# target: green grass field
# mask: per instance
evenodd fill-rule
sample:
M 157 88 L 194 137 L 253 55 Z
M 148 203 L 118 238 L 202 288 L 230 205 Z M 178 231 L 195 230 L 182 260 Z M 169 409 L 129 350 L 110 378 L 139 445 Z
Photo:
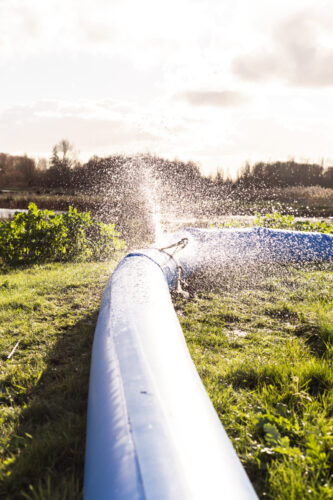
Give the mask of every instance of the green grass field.
M 266 269 L 263 273 L 242 271 L 238 276 L 220 276 L 218 291 L 201 291 L 190 301 L 177 300 L 176 306 L 189 349 L 205 387 L 232 442 L 253 483 L 260 498 L 287 500 L 333 498 L 333 300 L 333 266 L 327 266 L 323 269 L 312 266 L 305 269 L 285 268 Z
M 189 301 L 176 300 L 177 310 L 192 356 L 213 403 L 260 497 L 274 499 L 329 499 L 333 497 L 332 473 L 333 469 L 333 307 L 333 268 L 312 266 L 305 269 L 281 268 L 260 273 L 243 273 L 239 276 L 221 276 L 218 289 L 201 290 Z M 82 498 L 86 411 L 91 344 L 101 298 L 107 280 L 115 263 L 50 264 L 13 271 L 0 275 L 0 401 L 0 498 L 8 500 L 25 499 L 72 500 Z M 6 358 L 19 340 L 18 346 L 11 358 Z
M 82 497 L 82 487 L 87 397 L 92 339 L 103 290 L 115 263 L 87 263 L 83 264 L 49 264 L 12 272 L 0 276 L 0 396 L 1 400 L 0 415 L 0 498 L 11 500 L 26 498 L 33 499 L 77 499 Z M 18 341 L 19 345 L 11 358 L 6 359 Z

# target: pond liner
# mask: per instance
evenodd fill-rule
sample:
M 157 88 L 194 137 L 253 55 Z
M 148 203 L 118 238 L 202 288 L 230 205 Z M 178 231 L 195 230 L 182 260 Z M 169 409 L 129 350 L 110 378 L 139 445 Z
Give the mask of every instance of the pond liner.
M 170 244 L 175 243 L 181 238 L 189 240 L 187 246 L 179 251 L 146 249 L 129 253 L 119 264 L 109 280 L 103 297 L 93 343 L 89 389 L 84 487 L 84 500 L 185 500 L 256 499 L 256 494 L 210 401 L 189 354 L 180 325 L 173 307 L 169 289 L 176 288 L 180 267 L 185 278 L 206 267 L 240 261 L 267 262 L 333 262 L 333 236 L 328 234 L 274 230 L 262 228 L 215 230 L 205 230 L 190 228 L 169 236 Z

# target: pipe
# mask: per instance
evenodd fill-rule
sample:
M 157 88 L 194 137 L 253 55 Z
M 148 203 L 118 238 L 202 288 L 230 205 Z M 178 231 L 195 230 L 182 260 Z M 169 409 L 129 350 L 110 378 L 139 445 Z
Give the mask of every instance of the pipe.
M 186 276 L 211 264 L 244 259 L 266 262 L 333 261 L 333 239 L 331 235 L 254 228 L 241 230 L 206 230 L 188 229 L 170 237 L 170 242 L 176 249 L 180 238 L 188 238 L 188 244 L 178 252 L 165 249 L 147 249 L 128 254 L 120 263 L 108 282 L 103 298 L 95 333 L 92 355 L 89 392 L 84 489 L 84 500 L 100 499 L 129 500 L 173 500 L 256 499 L 256 494 L 231 444 L 207 395 L 190 356 L 170 297 L 169 288 L 177 286 L 179 265 Z

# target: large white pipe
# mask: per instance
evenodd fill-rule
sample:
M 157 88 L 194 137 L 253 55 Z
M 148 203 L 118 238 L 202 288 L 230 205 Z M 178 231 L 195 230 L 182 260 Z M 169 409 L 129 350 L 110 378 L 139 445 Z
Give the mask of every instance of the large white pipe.
M 329 235 L 283 231 L 255 230 L 222 230 L 208 231 L 191 229 L 170 237 L 170 242 L 186 237 L 190 243 L 172 258 L 165 252 L 151 249 L 131 253 L 123 259 L 110 279 L 104 294 L 94 338 L 89 393 L 84 492 L 85 500 L 142 500 L 173 500 L 256 499 L 256 494 L 228 438 L 207 395 L 190 356 L 171 300 L 168 286 L 175 286 L 177 279 L 177 264 L 181 265 L 187 275 L 215 262 L 220 264 L 231 260 L 248 258 L 257 261 L 333 261 L 333 238 Z

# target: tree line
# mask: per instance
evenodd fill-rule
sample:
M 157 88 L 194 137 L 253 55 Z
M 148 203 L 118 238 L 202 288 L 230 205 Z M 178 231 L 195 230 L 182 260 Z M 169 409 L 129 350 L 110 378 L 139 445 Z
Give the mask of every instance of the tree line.
M 291 161 L 281 162 L 280 161 L 267 163 L 261 162 L 256 163 L 252 166 L 247 163 L 241 171 L 236 182 L 246 185 L 255 185 L 259 188 L 276 187 L 303 186 L 314 186 L 318 185 L 324 187 L 333 188 L 333 167 L 329 167 L 325 169 L 322 165 L 300 162 Z
M 22 188 L 36 188 L 44 190 L 53 189 L 89 193 L 97 195 L 102 191 L 117 192 L 123 191 L 124 195 L 130 194 L 144 180 L 144 176 L 151 175 L 157 181 L 170 193 L 183 193 L 184 199 L 189 192 L 202 195 L 210 193 L 215 194 L 222 188 L 239 190 L 243 188 L 256 190 L 292 186 L 319 186 L 333 188 L 333 167 L 324 168 L 317 164 L 295 162 L 295 161 L 247 164 L 240 171 L 236 179 L 225 178 L 221 171 L 213 178 L 202 175 L 197 164 L 190 162 L 184 162 L 177 160 L 169 160 L 149 155 L 128 156 L 124 155 L 114 155 L 103 158 L 94 156 L 84 163 L 77 161 L 71 153 L 71 145 L 64 139 L 53 148 L 52 156 L 48 161 L 44 159 L 36 160 L 27 156 L 14 156 L 0 152 L 0 189 L 13 187 Z

